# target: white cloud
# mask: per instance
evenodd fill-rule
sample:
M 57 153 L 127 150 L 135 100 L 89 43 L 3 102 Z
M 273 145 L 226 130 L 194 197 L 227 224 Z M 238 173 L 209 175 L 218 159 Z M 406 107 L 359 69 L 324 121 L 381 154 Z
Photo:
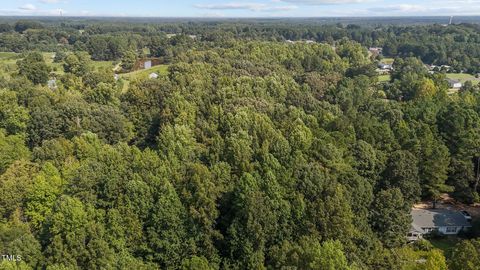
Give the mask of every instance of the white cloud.
M 246 10 L 258 12 L 259 11 L 265 12 L 278 11 L 287 11 L 297 9 L 297 6 L 290 5 L 286 6 L 270 5 L 262 3 L 227 3 L 223 4 L 197 4 L 193 6 L 200 9 L 221 10 Z
M 368 9 L 369 11 L 376 12 L 421 12 L 427 10 L 427 8 L 423 6 L 412 4 L 400 4 L 398 5 L 390 5 L 375 7 Z
M 296 4 L 313 5 L 331 5 L 350 4 L 357 4 L 362 3 L 373 2 L 376 0 L 274 0 L 277 1 L 292 3 Z
M 36 10 L 36 7 L 32 4 L 27 4 L 20 6 L 19 9 L 24 10 L 32 11 Z
M 49 4 L 54 3 L 59 3 L 63 1 L 61 0 L 39 0 L 40 2 L 45 3 L 51 3 Z

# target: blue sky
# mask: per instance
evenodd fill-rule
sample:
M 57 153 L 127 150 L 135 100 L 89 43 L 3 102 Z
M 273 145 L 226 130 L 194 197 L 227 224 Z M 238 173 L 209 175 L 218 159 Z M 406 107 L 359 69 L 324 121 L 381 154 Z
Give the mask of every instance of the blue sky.
M 341 16 L 390 16 L 437 15 L 480 15 L 480 0 L 426 0 L 422 1 L 406 0 L 245 0 L 149 0 L 0 0 L 0 15 L 58 15 L 62 13 L 66 16 L 139 16 L 162 17 L 318 17 Z

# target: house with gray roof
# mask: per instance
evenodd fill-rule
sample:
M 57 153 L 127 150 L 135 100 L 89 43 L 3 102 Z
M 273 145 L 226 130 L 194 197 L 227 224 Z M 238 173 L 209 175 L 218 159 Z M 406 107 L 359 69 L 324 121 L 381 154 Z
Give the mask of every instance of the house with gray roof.
M 423 238 L 424 235 L 435 231 L 445 235 L 456 235 L 460 232 L 471 228 L 471 224 L 461 212 L 445 209 L 411 209 L 411 215 L 413 220 L 410 231 L 407 237 L 409 241 L 414 241 Z
M 448 79 L 447 77 L 447 81 L 450 87 L 451 88 L 456 89 L 460 89 L 463 85 L 461 81 L 453 79 Z

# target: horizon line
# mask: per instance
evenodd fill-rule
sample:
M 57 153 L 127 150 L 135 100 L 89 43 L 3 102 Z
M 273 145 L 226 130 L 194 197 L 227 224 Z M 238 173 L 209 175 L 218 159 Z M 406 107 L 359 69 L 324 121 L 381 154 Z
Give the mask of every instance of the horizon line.
M 141 18 L 174 19 L 193 19 L 191 18 L 200 19 L 287 19 L 291 18 L 296 19 L 320 19 L 343 18 L 432 18 L 455 17 L 480 17 L 480 15 L 392 15 L 388 16 L 384 15 L 369 15 L 345 16 L 341 15 L 335 16 L 266 16 L 143 16 L 127 15 L 123 16 L 115 15 L 0 15 L 0 18 L 23 18 L 27 17 L 32 18 Z

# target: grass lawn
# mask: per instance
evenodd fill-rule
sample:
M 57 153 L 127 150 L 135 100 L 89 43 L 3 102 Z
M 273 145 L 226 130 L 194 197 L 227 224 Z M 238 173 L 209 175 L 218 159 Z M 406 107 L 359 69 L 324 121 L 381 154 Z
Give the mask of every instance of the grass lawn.
M 160 65 L 152 67 L 151 69 L 147 69 L 135 71 L 129 73 L 121 74 L 120 76 L 124 79 L 128 80 L 143 79 L 147 79 L 150 74 L 154 72 L 160 75 L 168 75 L 168 65 Z
M 0 52 L 0 73 L 5 73 L 14 72 L 17 68 L 16 63 L 19 59 L 18 56 L 19 54 L 11 52 Z M 41 52 L 48 66 L 52 68 L 53 73 L 60 75 L 64 74 L 63 63 L 54 63 L 54 58 L 55 52 Z M 104 68 L 114 68 L 114 62 L 110 61 L 92 61 L 92 65 L 95 70 L 98 70 Z
M 60 75 L 64 74 L 63 63 L 54 63 L 54 59 L 55 53 L 51 52 L 43 52 L 42 54 L 46 63 L 51 68 L 53 73 Z
M 469 74 L 461 73 L 447 73 L 446 75 L 448 79 L 453 79 L 461 81 L 463 83 L 467 81 L 471 81 L 475 84 L 479 84 L 480 83 L 480 79 L 479 78 L 475 78 L 475 76 Z
M 17 57 L 17 53 L 11 52 L 0 52 L 0 60 L 11 59 L 13 59 Z
M 389 65 L 393 64 L 394 60 L 394 58 L 384 58 L 379 61 L 386 64 L 391 64 Z
M 443 251 L 445 255 L 449 254 L 456 244 L 462 240 L 456 237 L 444 237 L 446 238 L 432 239 L 429 240 L 430 242 L 434 247 L 439 249 Z
M 97 70 L 103 68 L 114 68 L 114 63 L 111 61 L 92 61 L 93 65 L 93 67 Z
M 142 49 L 144 55 L 146 56 L 150 56 L 150 52 L 151 53 L 149 48 L 147 47 L 146 47 Z
M 18 59 L 18 55 L 17 53 L 9 52 L 0 52 L 0 76 L 6 76 L 8 79 L 10 73 L 16 70 L 17 66 L 16 67 L 16 63 Z
M 386 82 L 390 81 L 390 75 L 380 75 L 378 76 L 379 82 Z

